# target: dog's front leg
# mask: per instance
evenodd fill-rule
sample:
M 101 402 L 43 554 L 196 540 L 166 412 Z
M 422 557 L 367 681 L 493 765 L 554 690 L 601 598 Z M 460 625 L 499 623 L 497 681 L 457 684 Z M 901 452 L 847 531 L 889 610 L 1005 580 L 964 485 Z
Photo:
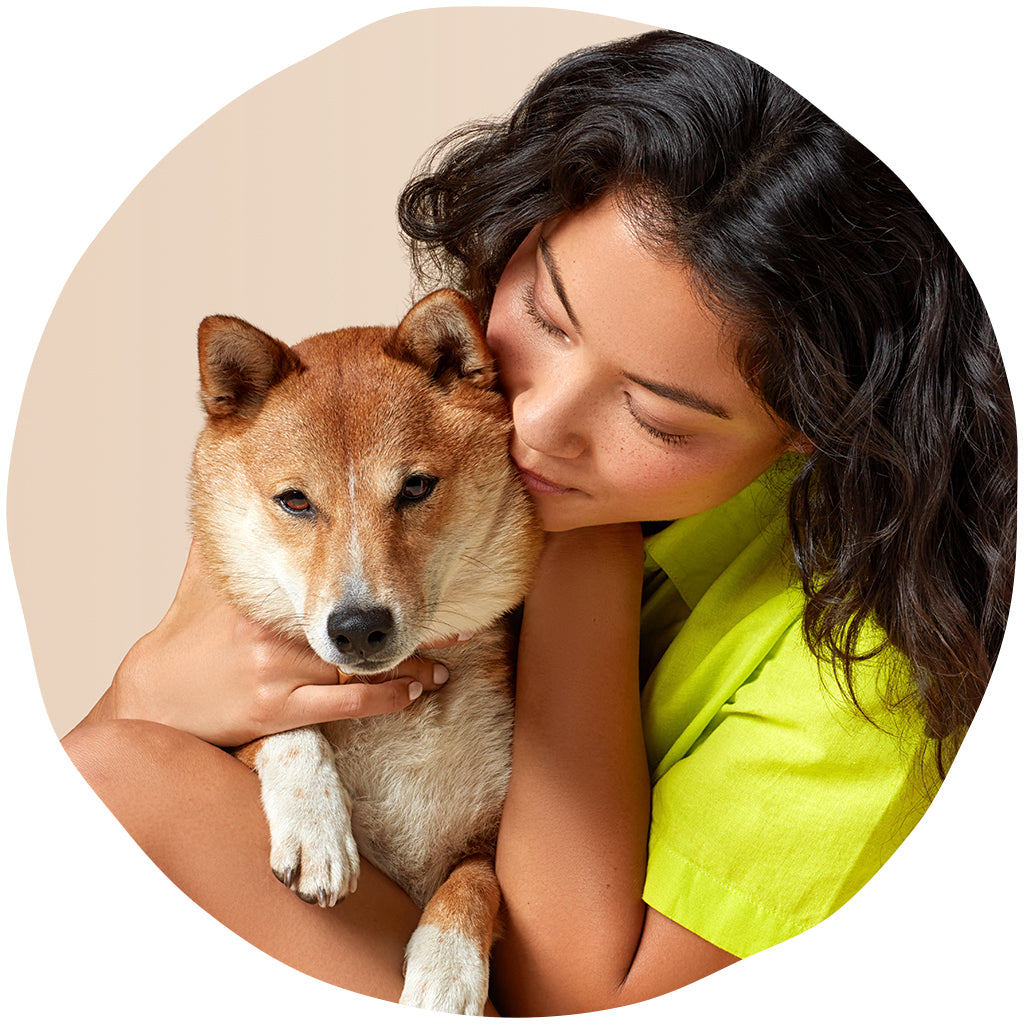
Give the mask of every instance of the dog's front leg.
M 262 802 L 269 825 L 271 842 L 271 867 L 276 877 L 308 903 L 332 906 L 355 889 L 359 870 L 359 857 L 351 827 L 351 803 L 338 774 L 332 747 L 318 728 L 308 727 L 270 736 L 261 740 L 254 758 L 254 766 L 260 778 Z
M 400 1001 L 403 1005 L 457 1014 L 482 1015 L 488 994 L 490 949 L 497 929 L 501 897 L 491 858 L 479 855 L 467 858 L 456 866 L 428 903 L 407 947 L 405 955 L 405 982 Z

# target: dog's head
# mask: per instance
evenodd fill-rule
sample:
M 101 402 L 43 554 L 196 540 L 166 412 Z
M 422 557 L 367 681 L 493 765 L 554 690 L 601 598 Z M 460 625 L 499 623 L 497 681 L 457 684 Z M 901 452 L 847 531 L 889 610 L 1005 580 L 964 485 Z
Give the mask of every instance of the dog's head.
M 467 299 L 446 289 L 419 301 L 397 328 L 352 328 L 315 336 L 290 349 L 241 319 L 209 316 L 198 329 L 201 395 L 208 419 L 196 447 L 192 478 L 192 518 L 195 535 L 212 576 L 244 612 L 287 633 L 304 636 L 319 656 L 351 672 L 372 673 L 389 669 L 431 640 L 481 628 L 515 605 L 524 595 L 540 545 L 540 532 L 508 456 L 509 415 L 481 329 Z

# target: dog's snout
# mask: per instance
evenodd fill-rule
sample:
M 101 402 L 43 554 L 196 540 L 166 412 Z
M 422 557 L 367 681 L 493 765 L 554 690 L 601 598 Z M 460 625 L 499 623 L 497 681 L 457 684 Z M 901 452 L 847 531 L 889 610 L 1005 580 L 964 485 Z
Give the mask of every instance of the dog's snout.
M 383 606 L 363 607 L 341 606 L 333 611 L 327 622 L 328 635 L 341 654 L 364 656 L 380 651 L 387 642 L 394 625 L 393 615 L 389 609 Z

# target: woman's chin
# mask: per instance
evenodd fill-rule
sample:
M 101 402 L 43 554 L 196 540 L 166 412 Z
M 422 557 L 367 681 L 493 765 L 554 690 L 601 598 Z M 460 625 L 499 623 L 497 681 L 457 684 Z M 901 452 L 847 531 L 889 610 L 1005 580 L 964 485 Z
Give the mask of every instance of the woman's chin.
M 554 533 L 609 524 L 622 521 L 620 517 L 616 517 L 609 511 L 603 510 L 594 502 L 583 502 L 578 491 L 571 494 L 547 495 L 533 494 L 533 504 L 540 524 L 546 532 Z

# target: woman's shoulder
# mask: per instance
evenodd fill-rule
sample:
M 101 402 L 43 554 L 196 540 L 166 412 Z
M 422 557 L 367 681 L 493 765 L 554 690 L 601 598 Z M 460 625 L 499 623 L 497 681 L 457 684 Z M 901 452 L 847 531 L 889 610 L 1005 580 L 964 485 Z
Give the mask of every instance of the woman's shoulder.
M 924 725 L 914 709 L 911 668 L 871 617 L 859 629 L 849 679 L 831 658 L 813 651 L 804 630 L 805 592 L 794 564 L 785 513 L 785 500 L 774 483 L 762 480 L 700 522 L 678 521 L 648 543 L 650 578 L 646 595 L 641 648 L 646 671 L 643 695 L 644 721 L 652 767 L 657 773 L 689 753 L 710 731 L 732 716 L 752 733 L 769 722 L 788 734 L 800 734 L 820 749 L 876 744 L 877 734 L 898 735 L 919 753 Z

